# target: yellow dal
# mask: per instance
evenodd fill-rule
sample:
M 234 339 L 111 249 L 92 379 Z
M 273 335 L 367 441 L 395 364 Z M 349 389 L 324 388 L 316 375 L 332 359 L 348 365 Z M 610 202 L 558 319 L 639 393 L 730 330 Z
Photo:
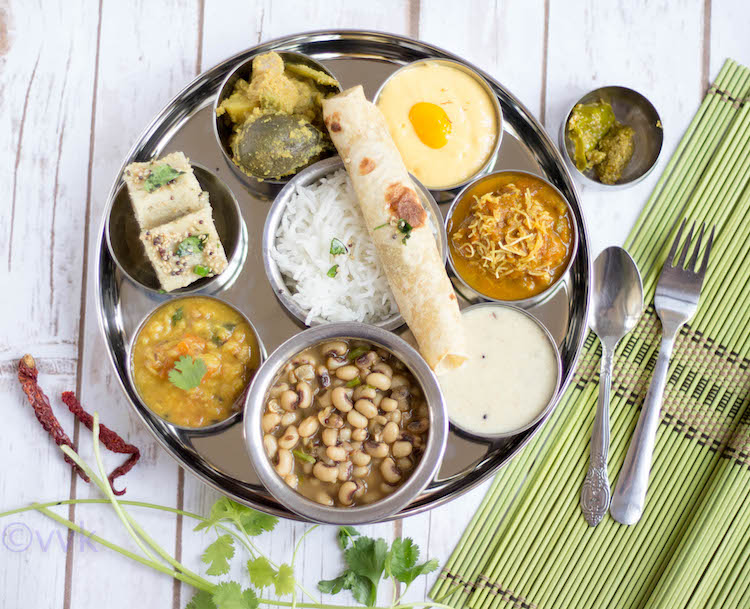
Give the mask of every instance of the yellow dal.
M 189 297 L 169 302 L 157 309 L 143 327 L 136 340 L 132 356 L 135 386 L 144 403 L 159 416 L 176 425 L 196 428 L 203 427 L 225 420 L 238 409 L 235 403 L 259 366 L 260 352 L 253 330 L 235 310 L 220 301 L 202 297 Z M 176 361 L 184 355 L 202 359 L 208 369 L 199 386 L 187 391 L 174 386 L 168 376 Z

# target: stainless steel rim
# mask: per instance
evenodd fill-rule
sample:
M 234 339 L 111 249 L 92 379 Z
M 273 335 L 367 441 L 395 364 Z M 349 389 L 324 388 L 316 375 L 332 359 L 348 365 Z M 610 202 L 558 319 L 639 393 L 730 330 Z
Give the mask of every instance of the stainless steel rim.
M 287 201 L 294 193 L 298 185 L 306 185 L 345 167 L 340 157 L 336 156 L 320 161 L 303 170 L 287 183 L 275 199 L 268 213 L 264 227 L 262 244 L 264 269 L 267 278 L 273 289 L 276 296 L 287 311 L 305 327 L 307 314 L 291 297 L 291 293 L 270 253 L 275 241 L 275 235 Z M 412 175 L 412 181 L 419 192 L 428 211 L 431 215 L 437 232 L 440 253 L 445 264 L 448 253 L 447 239 L 440 209 L 429 191 L 418 179 Z M 398 313 L 373 325 L 388 330 L 394 330 L 405 324 L 402 314 Z M 323 322 L 312 322 L 310 326 L 318 325 Z
M 503 174 L 520 174 L 535 178 L 539 180 L 551 188 L 565 201 L 571 220 L 573 235 L 572 242 L 573 246 L 569 254 L 568 261 L 563 272 L 557 280 L 537 295 L 523 299 L 512 301 L 496 299 L 483 294 L 468 284 L 460 274 L 455 267 L 452 255 L 449 247 L 448 263 L 452 272 L 465 288 L 477 294 L 483 299 L 489 302 L 503 304 L 519 308 L 528 308 L 539 304 L 550 298 L 559 288 L 564 281 L 574 262 L 577 254 L 579 237 L 578 228 L 578 219 L 569 201 L 557 187 L 541 176 L 527 171 L 513 170 L 503 170 L 490 173 L 477 178 L 462 189 L 452 202 L 445 217 L 446 234 L 455 209 L 458 204 L 472 187 L 484 180 L 488 180 Z
M 297 514 L 313 521 L 334 524 L 362 524 L 386 519 L 402 509 L 419 494 L 436 475 L 445 449 L 448 431 L 446 407 L 438 381 L 420 354 L 401 338 L 382 328 L 355 322 L 340 322 L 313 327 L 290 338 L 271 354 L 252 381 L 245 404 L 244 432 L 246 449 L 261 480 L 278 501 Z M 283 366 L 294 356 L 312 345 L 339 338 L 352 338 L 366 340 L 386 349 L 406 364 L 421 386 L 430 412 L 430 425 L 426 451 L 405 483 L 390 495 L 373 504 L 349 508 L 327 507 L 308 499 L 288 486 L 275 471 L 264 449 L 261 422 L 268 390 Z
M 428 63 L 438 63 L 450 66 L 470 75 L 479 83 L 489 96 L 496 114 L 497 126 L 497 136 L 495 144 L 484 165 L 468 178 L 456 184 L 440 188 L 429 188 L 433 192 L 454 193 L 484 174 L 488 173 L 495 163 L 501 146 L 504 129 L 504 120 L 502 108 L 495 93 L 481 73 L 469 64 L 454 59 L 424 58 L 410 63 L 399 68 L 383 81 L 373 98 L 373 103 L 376 104 L 386 85 L 398 74 L 417 65 Z
M 129 162 L 159 153 L 164 147 L 164 123 L 170 131 L 174 121 L 184 120 L 193 107 L 199 109 L 206 106 L 206 90 L 215 92 L 229 69 L 251 55 L 270 50 L 300 49 L 320 57 L 376 57 L 396 63 L 407 63 L 415 58 L 436 56 L 461 61 L 459 57 L 435 46 L 404 37 L 374 31 L 335 30 L 309 32 L 273 40 L 233 56 L 198 77 L 173 98 L 144 130 L 127 155 L 109 193 L 110 200 L 114 195 L 123 169 Z M 117 309 L 117 286 L 114 281 L 115 265 L 109 257 L 103 238 L 106 216 L 99 225 L 99 254 L 94 263 L 94 272 L 98 282 L 95 297 L 100 328 L 107 346 L 107 353 L 119 384 L 137 415 L 155 439 L 174 459 L 207 485 L 239 502 L 281 517 L 300 519 L 270 497 L 215 469 L 208 463 L 197 460 L 191 451 L 167 436 L 139 407 L 122 365 L 122 353 L 109 336 L 123 333 L 122 315 Z M 576 272 L 580 286 L 572 306 L 561 353 L 566 353 L 564 376 L 558 399 L 569 384 L 586 336 L 586 324 L 591 298 L 588 280 L 593 272 L 586 221 L 580 206 L 577 186 L 561 155 L 544 129 L 523 104 L 486 73 L 466 62 L 486 79 L 503 105 L 508 125 L 508 115 L 520 141 L 534 141 L 534 155 L 542 160 L 554 183 L 571 194 L 579 224 L 579 251 Z M 428 489 L 394 518 L 417 514 L 444 504 L 476 487 L 515 457 L 541 428 L 543 422 L 523 435 L 500 455 L 487 454 L 470 471 L 443 479 L 438 487 Z

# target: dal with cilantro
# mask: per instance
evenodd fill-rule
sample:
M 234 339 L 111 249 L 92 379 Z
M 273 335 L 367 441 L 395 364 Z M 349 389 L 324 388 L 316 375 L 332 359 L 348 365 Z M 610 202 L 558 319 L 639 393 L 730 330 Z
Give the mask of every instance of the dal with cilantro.
M 239 313 L 221 301 L 205 297 L 187 297 L 173 300 L 159 307 L 144 324 L 135 341 L 132 358 L 133 376 L 138 393 L 145 404 L 155 413 L 170 422 L 183 427 L 200 428 L 223 421 L 237 411 L 237 401 L 260 364 L 260 350 L 253 329 Z

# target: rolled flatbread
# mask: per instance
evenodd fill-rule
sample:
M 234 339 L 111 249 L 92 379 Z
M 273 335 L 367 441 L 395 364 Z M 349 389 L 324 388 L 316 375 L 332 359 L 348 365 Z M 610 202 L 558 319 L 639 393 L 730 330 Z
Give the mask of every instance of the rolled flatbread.
M 370 234 L 402 316 L 415 336 L 420 352 L 433 370 L 438 373 L 459 367 L 467 359 L 464 334 L 457 299 L 439 254 L 436 241 L 428 223 L 428 217 L 379 109 L 366 99 L 361 85 L 322 101 L 324 120 L 353 184 Z

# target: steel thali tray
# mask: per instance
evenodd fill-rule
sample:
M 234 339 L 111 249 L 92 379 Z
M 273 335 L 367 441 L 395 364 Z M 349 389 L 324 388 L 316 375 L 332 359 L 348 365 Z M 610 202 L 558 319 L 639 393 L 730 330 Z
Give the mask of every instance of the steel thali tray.
M 331 69 L 345 89 L 361 82 L 370 100 L 384 79 L 402 64 L 429 57 L 447 58 L 470 64 L 442 49 L 412 39 L 376 32 L 350 31 L 318 31 L 273 40 L 243 52 L 204 72 L 180 92 L 145 129 L 127 156 L 111 190 L 105 218 L 121 182 L 122 169 L 131 162 L 147 160 L 180 149 L 192 160 L 215 171 L 234 193 L 239 202 L 246 227 L 243 236 L 248 257 L 234 281 L 213 294 L 238 306 L 254 323 L 269 353 L 301 328 L 285 312 L 266 280 L 261 253 L 262 230 L 270 202 L 254 198 L 225 163 L 213 133 L 212 102 L 224 78 L 237 64 L 258 53 L 270 51 L 294 51 L 311 56 Z M 277 502 L 260 484 L 243 445 L 241 422 L 210 432 L 174 430 L 141 403 L 127 377 L 127 345 L 140 320 L 157 305 L 171 297 L 143 290 L 120 273 L 108 251 L 103 224 L 99 232 L 96 268 L 96 303 L 107 352 L 130 405 L 165 450 L 198 478 L 233 499 L 257 509 L 287 518 L 298 518 Z M 590 245 L 579 198 L 562 157 L 541 125 L 515 97 L 490 76 L 471 65 L 487 79 L 501 103 L 505 129 L 496 168 L 525 170 L 544 176 L 559 188 L 570 202 L 580 229 L 577 256 L 560 289 L 547 301 L 529 310 L 550 329 L 560 348 L 564 376 L 558 399 L 569 383 L 585 337 L 591 269 Z M 476 441 L 451 431 L 440 473 L 424 492 L 395 518 L 419 513 L 445 503 L 480 483 L 510 461 L 540 429 L 544 420 L 526 432 L 491 443 Z M 471 298 L 463 293 L 462 305 L 471 304 Z M 440 205 L 445 214 L 448 202 Z

